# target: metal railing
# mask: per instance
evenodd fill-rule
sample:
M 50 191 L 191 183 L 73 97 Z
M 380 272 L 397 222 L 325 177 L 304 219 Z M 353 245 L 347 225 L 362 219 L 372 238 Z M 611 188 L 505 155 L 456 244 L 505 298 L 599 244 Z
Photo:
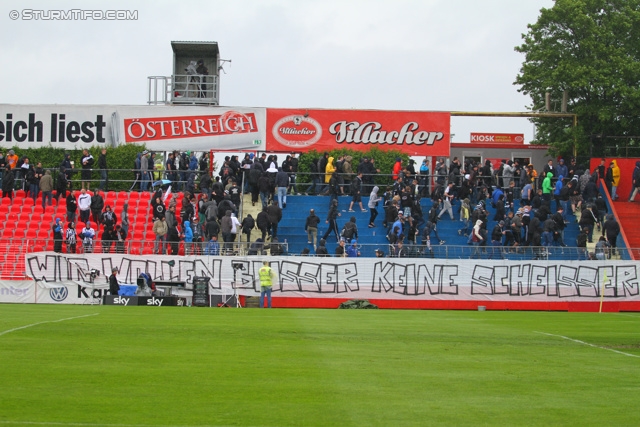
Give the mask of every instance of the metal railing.
M 303 245 L 310 249 L 309 254 L 301 251 L 290 251 L 292 244 L 285 239 L 281 241 L 251 242 L 236 241 L 230 242 L 219 241 L 213 253 L 207 241 L 186 242 L 182 239 L 178 242 L 151 240 L 126 240 L 122 242 L 101 240 L 97 238 L 89 245 L 83 244 L 82 240 L 78 238 L 75 251 L 71 251 L 70 246 L 63 240 L 61 247 L 63 254 L 107 253 L 137 255 L 217 255 L 249 256 L 253 255 L 304 256 L 316 256 L 310 244 Z M 386 244 L 356 244 L 357 249 L 361 257 L 393 257 L 459 259 L 503 259 L 518 260 L 555 258 L 564 260 L 595 259 L 596 249 L 591 245 L 587 249 L 571 246 L 487 246 L 436 244 L 430 246 L 408 242 L 404 244 L 400 253 L 395 252 L 398 245 Z M 55 241 L 52 237 L 0 239 L 0 261 L 5 260 L 8 254 L 21 254 L 53 250 Z M 640 248 L 629 249 L 618 247 L 605 249 L 602 253 L 606 259 L 614 259 L 629 260 L 632 253 L 640 254 Z M 336 242 L 327 243 L 328 256 L 335 256 Z M 352 246 L 350 242 L 345 242 L 345 250 Z
M 203 258 L 218 256 L 245 257 L 286 256 L 318 256 L 308 244 L 309 253 L 294 252 L 290 250 L 292 244 L 285 242 L 218 242 L 214 249 L 206 242 L 162 242 L 151 240 L 129 240 L 121 242 L 94 240 L 91 245 L 83 244 L 82 240 L 78 239 L 75 248 L 63 241 L 57 249 L 52 237 L 0 239 L 0 279 L 9 280 L 21 280 L 27 278 L 25 260 L 28 254 L 38 252 L 60 250 L 61 255 L 104 254 L 117 254 L 135 256 L 159 254 L 177 257 L 192 256 Z M 534 261 L 571 261 L 604 262 L 608 260 L 631 260 L 633 255 L 640 256 L 640 248 L 609 248 L 599 252 L 594 248 L 562 247 L 558 246 L 540 247 L 522 246 L 518 247 L 459 245 L 443 245 L 427 246 L 408 243 L 399 251 L 395 245 L 365 244 L 358 244 L 356 248 L 360 258 L 394 258 L 455 260 L 470 259 L 481 263 L 485 260 Z M 345 243 L 345 255 L 336 255 L 337 244 L 328 244 L 326 257 L 348 257 L 350 243 Z
M 188 75 L 159 76 L 152 76 L 148 77 L 148 105 L 173 104 L 190 104 L 219 105 L 219 83 L 218 76 L 214 75 Z

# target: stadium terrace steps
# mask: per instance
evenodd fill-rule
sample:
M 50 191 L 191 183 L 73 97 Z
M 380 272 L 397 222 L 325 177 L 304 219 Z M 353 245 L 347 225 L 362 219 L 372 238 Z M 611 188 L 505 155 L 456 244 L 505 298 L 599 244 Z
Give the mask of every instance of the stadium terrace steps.
M 307 243 L 307 235 L 303 228 L 311 208 L 315 209 L 315 213 L 321 220 L 318 229 L 318 241 L 322 236 L 329 226 L 325 222 L 329 208 L 330 196 L 287 196 L 287 206 L 283 211 L 283 216 L 278 231 L 279 242 L 287 241 L 290 254 L 300 254 L 304 248 L 308 248 L 311 254 L 315 253 L 313 246 Z M 374 251 L 377 247 L 388 254 L 389 246 L 386 236 L 387 230 L 382 225 L 384 218 L 384 210 L 382 206 L 378 206 L 379 214 L 375 221 L 376 228 L 369 228 L 368 223 L 370 215 L 369 211 L 362 213 L 358 207 L 354 206 L 354 212 L 347 212 L 352 197 L 342 196 L 338 198 L 341 216 L 337 219 L 339 230 L 354 216 L 358 227 L 358 245 L 367 245 L 360 250 L 363 256 L 376 256 Z M 454 216 L 452 221 L 446 212 L 438 223 L 438 236 L 447 243 L 441 247 L 434 239 L 433 251 L 435 256 L 459 258 L 470 258 L 472 251 L 472 247 L 467 245 L 468 236 L 460 236 L 457 231 L 463 226 L 459 219 L 460 201 L 456 201 L 453 206 Z M 574 216 L 570 214 L 568 218 L 569 223 L 566 227 L 564 241 L 569 246 L 574 246 L 579 229 Z M 334 254 L 337 245 L 335 235 L 331 234 L 327 239 L 327 247 L 329 254 Z M 548 259 L 567 259 L 561 248 L 554 248 Z M 422 198 L 421 203 L 425 219 L 432 204 L 431 198 Z M 489 213 L 489 234 L 496 223 L 492 219 L 496 211 L 487 203 L 487 209 Z M 367 207 L 368 197 L 363 197 L 363 206 Z M 515 210 L 519 207 L 519 202 L 515 202 Z M 517 258 L 520 256 L 515 254 L 507 256 Z M 461 247 L 450 248 L 449 245 Z
M 23 197 L 16 197 L 12 203 L 8 198 L 0 199 L 0 219 L 5 219 L 9 227 L 5 227 L 2 237 L 11 239 L 24 238 L 29 229 L 29 246 L 37 250 L 53 250 L 51 226 L 57 216 L 66 221 L 66 205 L 62 200 L 43 210 L 40 197 L 34 204 Z M 288 196 L 278 234 L 280 242 L 287 241 L 290 254 L 299 254 L 307 247 L 311 254 L 315 253 L 313 246 L 308 244 L 304 225 L 310 209 L 314 208 L 321 221 L 319 225 L 318 238 L 322 237 L 327 228 L 325 221 L 329 206 L 330 196 Z M 133 253 L 145 255 L 153 253 L 153 243 L 143 243 L 139 240 L 155 240 L 150 223 L 149 195 L 132 192 L 107 192 L 104 205 L 111 204 L 120 219 L 123 204 L 128 201 L 130 208 L 131 224 L 129 232 L 130 249 Z M 342 195 L 338 198 L 341 216 L 337 219 L 340 230 L 353 215 L 356 219 L 359 233 L 358 243 L 363 246 L 361 250 L 363 256 L 373 257 L 376 247 L 388 254 L 389 246 L 386 238 L 387 230 L 383 228 L 384 210 L 382 206 L 378 207 L 379 214 L 375 221 L 376 228 L 368 228 L 370 212 L 362 212 L 354 205 L 355 212 L 347 212 L 352 197 Z M 459 220 L 460 201 L 453 206 L 455 219 L 451 220 L 446 213 L 438 223 L 438 235 L 447 242 L 445 246 L 433 245 L 433 255 L 437 257 L 468 258 L 471 254 L 472 247 L 467 245 L 467 236 L 457 235 L 462 224 Z M 615 206 L 624 217 L 622 225 L 630 238 L 631 246 L 640 247 L 640 229 L 634 228 L 631 222 L 637 211 L 636 204 L 617 202 Z M 18 255 L 15 248 L 5 245 L 0 250 L 0 259 L 11 259 L 12 263 L 5 262 L 1 273 L 4 277 L 15 275 L 16 265 L 24 266 L 24 252 Z M 565 231 L 565 241 L 568 246 L 574 246 L 576 237 L 579 231 L 574 217 L 569 215 L 570 222 Z M 252 208 L 249 196 L 245 196 L 245 213 L 250 212 L 256 217 L 259 204 Z M 335 253 L 336 239 L 332 234 L 327 240 L 327 248 L 330 254 Z M 425 217 L 432 205 L 430 198 L 423 198 L 421 202 Z M 549 259 L 566 259 L 559 248 L 550 254 Z M 100 250 L 101 227 L 94 247 L 96 251 Z M 509 254 L 509 258 L 521 256 L 531 258 L 530 254 Z M 253 230 L 252 241 L 259 237 L 259 230 Z M 495 212 L 491 206 L 487 206 L 491 219 Z M 368 197 L 363 197 L 363 206 L 367 207 Z M 493 227 L 496 221 L 489 221 L 489 232 Z M 185 253 L 181 243 L 179 254 Z M 247 236 L 242 235 L 243 242 Z
M 614 202 L 614 205 L 620 227 L 623 230 L 630 248 L 640 248 L 640 229 L 637 225 L 638 217 L 640 213 L 640 204 L 636 202 L 629 202 L 621 200 Z M 640 252 L 632 251 L 634 259 L 640 259 Z M 619 238 L 618 242 L 618 246 L 622 246 L 622 243 Z

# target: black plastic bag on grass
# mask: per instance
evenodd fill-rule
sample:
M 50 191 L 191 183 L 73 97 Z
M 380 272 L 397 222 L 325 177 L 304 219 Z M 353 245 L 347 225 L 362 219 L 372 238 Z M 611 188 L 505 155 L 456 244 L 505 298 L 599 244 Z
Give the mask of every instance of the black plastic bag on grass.
M 339 309 L 378 309 L 378 306 L 371 303 L 367 300 L 359 300 L 349 300 L 344 302 L 340 304 Z

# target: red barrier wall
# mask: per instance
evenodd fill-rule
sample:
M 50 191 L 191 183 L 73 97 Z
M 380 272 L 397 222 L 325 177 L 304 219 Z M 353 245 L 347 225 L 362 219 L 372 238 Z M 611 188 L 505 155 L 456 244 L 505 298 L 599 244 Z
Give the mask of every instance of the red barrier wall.
M 488 310 L 544 311 L 594 312 L 599 312 L 600 301 L 584 302 L 517 302 L 495 301 L 459 301 L 431 300 L 409 301 L 381 299 L 368 299 L 372 303 L 383 309 L 420 309 L 443 310 L 478 310 L 478 306 L 484 306 Z M 340 304 L 349 299 L 327 298 L 297 298 L 293 297 L 283 298 L 273 297 L 272 306 L 276 308 L 318 308 L 337 309 Z M 609 302 L 605 299 L 602 308 L 602 312 L 620 312 L 624 311 L 635 312 L 640 311 L 640 302 Z
M 637 161 L 640 161 L 640 158 L 605 158 L 605 171 L 611 161 L 615 159 L 621 172 L 621 177 L 617 192 L 620 200 L 624 201 L 628 200 L 632 187 L 632 175 Z M 593 172 L 600 164 L 602 158 L 592 158 L 590 162 L 590 170 Z

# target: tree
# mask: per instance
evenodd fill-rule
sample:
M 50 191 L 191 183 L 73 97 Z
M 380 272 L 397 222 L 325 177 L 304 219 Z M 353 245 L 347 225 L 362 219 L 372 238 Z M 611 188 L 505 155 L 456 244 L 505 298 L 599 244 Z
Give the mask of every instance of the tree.
M 603 141 L 605 137 L 640 135 L 640 0 L 557 0 L 551 9 L 542 9 L 537 23 L 528 25 L 528 32 L 522 35 L 524 43 L 514 49 L 526 56 L 514 83 L 519 87 L 518 91 L 530 96 L 533 104 L 527 108 L 533 111 L 545 110 L 545 92 L 551 92 L 552 111 L 559 111 L 563 90 L 568 94 L 567 111 L 578 115 L 577 127 L 573 128 L 572 119 L 535 118 L 531 120 L 537 125 L 537 133 L 533 143 L 550 145 L 553 154 L 565 155 L 577 152 L 585 155 L 592 152 L 592 144 Z M 631 140 L 631 144 L 640 142 Z

